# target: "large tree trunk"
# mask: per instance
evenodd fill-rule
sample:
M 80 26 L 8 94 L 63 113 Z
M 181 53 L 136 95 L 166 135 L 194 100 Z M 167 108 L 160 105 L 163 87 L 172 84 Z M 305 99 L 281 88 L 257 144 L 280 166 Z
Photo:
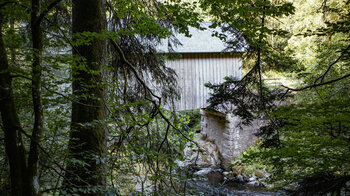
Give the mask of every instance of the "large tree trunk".
M 105 113 L 103 101 L 104 89 L 101 84 L 102 80 L 102 68 L 105 57 L 105 41 L 97 39 L 93 39 L 90 44 L 74 47 L 73 51 L 73 55 L 82 58 L 77 64 L 72 67 L 73 73 L 73 94 L 76 99 L 72 104 L 72 117 L 70 139 L 69 144 L 70 162 L 68 162 L 65 186 L 68 187 L 103 188 L 105 185 L 105 164 L 104 159 L 106 155 L 106 131 L 103 124 L 105 117 Z M 105 18 L 102 0 L 73 0 L 73 34 L 85 32 L 92 32 L 101 33 L 105 28 Z M 94 193 L 90 192 L 89 195 L 102 195 L 102 189 Z
M 23 144 L 21 135 L 22 133 L 22 128 L 18 117 L 17 112 L 15 105 L 12 86 L 12 79 L 9 70 L 9 66 L 6 52 L 2 36 L 3 32 L 2 33 L 3 17 L 1 12 L 0 15 L 0 110 L 5 138 L 5 147 L 9 162 L 11 179 L 11 195 L 15 196 L 19 196 L 26 195 L 26 183 L 25 181 L 27 165 L 26 164 L 26 156 L 25 149 Z

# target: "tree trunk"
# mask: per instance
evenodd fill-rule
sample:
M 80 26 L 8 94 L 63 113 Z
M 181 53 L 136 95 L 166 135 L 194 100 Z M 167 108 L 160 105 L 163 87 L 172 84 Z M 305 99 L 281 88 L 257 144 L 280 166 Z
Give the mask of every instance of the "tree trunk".
M 67 187 L 83 187 L 95 190 L 95 192 L 90 191 L 88 195 L 102 195 L 105 184 L 105 176 L 106 138 L 106 130 L 103 124 L 105 117 L 105 113 L 103 101 L 104 89 L 101 85 L 102 79 L 102 68 L 105 57 L 105 41 L 97 39 L 93 39 L 90 44 L 74 47 L 73 52 L 74 56 L 82 58 L 77 64 L 72 67 L 73 73 L 73 94 L 76 99 L 72 104 L 72 117 L 70 138 L 69 145 L 70 162 L 68 164 L 65 185 Z M 101 33 L 105 28 L 105 20 L 103 0 L 73 0 L 73 24 L 72 26 L 73 34 L 85 32 L 90 32 Z
M 32 0 L 31 23 L 31 28 L 33 53 L 32 74 L 32 94 L 34 117 L 34 123 L 31 140 L 30 149 L 28 157 L 28 167 L 27 178 L 29 189 L 27 195 L 39 195 L 40 187 L 38 180 L 39 180 L 38 164 L 39 158 L 39 145 L 43 129 L 43 113 L 41 93 L 41 81 L 42 69 L 41 65 L 42 57 L 42 52 L 43 48 L 42 43 L 42 36 L 41 25 L 39 20 L 40 12 L 40 0 Z
M 3 17 L 1 12 L 0 15 L 0 110 L 5 138 L 5 145 L 6 153 L 8 157 L 10 169 L 11 183 L 11 195 L 16 196 L 26 195 L 26 183 L 25 181 L 27 164 L 26 166 L 26 154 L 21 135 L 23 131 L 18 117 L 17 112 L 15 105 L 12 86 L 12 79 L 9 70 L 9 66 L 6 52 L 2 36 L 3 32 L 2 33 Z

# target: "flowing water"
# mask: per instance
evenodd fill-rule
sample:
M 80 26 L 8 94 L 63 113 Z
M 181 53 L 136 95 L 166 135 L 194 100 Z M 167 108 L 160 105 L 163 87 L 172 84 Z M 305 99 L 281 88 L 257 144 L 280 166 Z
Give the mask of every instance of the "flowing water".
M 218 196 L 269 196 L 276 195 L 276 193 L 267 191 L 263 187 L 259 187 L 239 182 L 230 182 L 232 181 L 222 183 L 220 184 L 216 184 L 210 183 L 207 179 L 201 178 L 203 179 L 196 179 L 188 180 L 186 183 L 187 193 L 190 193 L 185 195 L 198 195 L 209 196 L 213 195 Z

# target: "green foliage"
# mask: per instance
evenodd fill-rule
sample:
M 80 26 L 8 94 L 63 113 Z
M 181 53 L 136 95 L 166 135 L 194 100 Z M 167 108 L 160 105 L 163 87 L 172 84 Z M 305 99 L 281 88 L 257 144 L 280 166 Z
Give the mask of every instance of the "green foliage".
M 285 125 L 274 131 L 279 133 L 280 143 L 278 148 L 269 148 L 263 147 L 261 150 L 251 151 L 245 155 L 245 158 L 256 160 L 268 165 L 274 166 L 272 178 L 278 187 L 282 187 L 288 185 L 299 182 L 299 180 L 322 173 L 329 173 L 338 176 L 349 176 L 349 171 L 350 167 L 349 163 L 350 159 L 349 152 L 350 124 L 348 98 L 340 100 L 332 100 L 320 103 L 310 103 L 286 106 L 280 108 L 271 114 L 272 118 L 282 119 Z
M 201 1 L 201 8 L 206 11 L 212 18 L 213 23 L 211 26 L 212 28 L 221 27 L 223 33 L 214 32 L 214 35 L 220 38 L 227 43 L 227 51 L 238 52 L 246 51 L 247 52 L 244 56 L 244 67 L 245 69 L 254 67 L 261 63 L 264 69 L 268 70 L 272 68 L 281 70 L 288 69 L 293 60 L 289 55 L 288 51 L 284 51 L 288 37 L 290 37 L 290 33 L 282 28 L 279 23 L 278 18 L 287 17 L 294 13 L 294 7 L 291 2 L 283 1 L 271 1 L 267 0 L 249 1 L 236 1 L 221 0 L 219 1 L 203 0 Z
M 173 40 L 173 32 L 179 32 L 189 36 L 188 26 L 199 27 L 200 17 L 195 3 L 172 0 L 159 2 L 154 0 L 148 1 L 110 0 L 107 5 L 108 31 L 101 33 L 84 33 L 72 35 L 70 31 L 71 2 L 62 2 L 48 12 L 42 23 L 44 47 L 42 62 L 42 92 L 45 118 L 43 135 L 40 141 L 40 181 L 42 193 L 55 194 L 67 194 L 76 192 L 93 193 L 104 191 L 108 194 L 150 193 L 159 194 L 167 192 L 179 194 L 183 188 L 175 185 L 174 180 L 181 180 L 182 176 L 176 171 L 175 160 L 180 159 L 187 141 L 200 126 L 199 111 L 184 112 L 176 115 L 161 108 L 156 97 L 143 85 L 152 83 L 162 97 L 164 103 L 169 103 L 177 94 L 174 72 L 164 66 L 164 58 L 156 53 L 155 47 L 164 37 Z M 349 93 L 348 79 L 295 95 L 294 104 L 276 108 L 275 102 L 283 93 L 279 90 L 271 90 L 259 82 L 259 72 L 271 69 L 296 72 L 306 85 L 312 85 L 319 76 L 327 71 L 329 65 L 341 56 L 339 60 L 327 73 L 321 81 L 328 81 L 340 77 L 349 72 L 349 43 L 349 0 L 308 1 L 246 0 L 199 0 L 200 7 L 213 21 L 212 28 L 221 27 L 224 33 L 213 33 L 228 44 L 228 51 L 247 51 L 244 64 L 253 68 L 243 80 L 229 78 L 221 85 L 207 84 L 214 90 L 211 107 L 221 108 L 220 103 L 238 105 L 234 112 L 244 118 L 247 125 L 253 118 L 261 117 L 270 122 L 260 130 L 261 142 L 258 148 L 253 148 L 243 155 L 242 161 L 256 160 L 257 164 L 246 165 L 245 173 L 253 173 L 264 167 L 271 171 L 274 182 L 281 187 L 322 174 L 326 176 L 349 177 Z M 84 126 L 104 125 L 109 130 L 107 159 L 94 156 L 97 164 L 108 164 L 108 188 L 94 187 L 73 187 L 69 190 L 60 189 L 67 157 L 68 133 L 70 129 L 71 102 L 88 99 L 97 100 L 93 94 L 82 93 L 80 98 L 71 96 L 72 70 L 82 70 L 94 76 L 104 74 L 104 81 L 98 83 L 81 84 L 87 89 L 91 87 L 106 87 L 104 102 L 107 118 L 101 121 L 87 122 Z M 31 95 L 31 81 L 32 51 L 30 31 L 30 1 L 15 1 L 7 2 L 1 11 L 5 21 L 3 35 L 10 65 L 9 71 L 13 77 L 13 86 L 15 99 L 24 132 L 30 136 L 33 125 L 33 113 Z M 89 70 L 80 56 L 72 56 L 68 53 L 71 47 L 89 45 L 96 39 L 116 42 L 124 52 L 125 59 L 110 45 L 103 70 Z M 8 192 L 9 182 L 9 171 L 4 146 L 1 146 L 0 191 Z M 30 139 L 26 134 L 24 138 L 25 147 L 29 147 Z M 52 1 L 42 1 L 42 12 Z M 80 166 L 88 164 L 80 160 L 70 160 Z M 1 131 L 0 141 L 5 140 Z M 128 67 L 126 60 L 133 66 Z
M 241 79 L 227 78 L 225 82 L 218 85 L 210 84 L 206 85 L 213 90 L 213 95 L 210 99 L 211 107 L 218 109 L 230 108 L 231 104 L 236 106 L 232 112 L 242 117 L 248 123 L 253 119 L 262 119 L 266 124 L 259 129 L 258 134 L 261 140 L 258 147 L 248 150 L 242 157 L 244 164 L 250 164 L 254 162 L 271 167 L 272 181 L 277 188 L 290 189 L 296 194 L 324 194 L 329 193 L 348 194 L 348 190 L 344 189 L 349 181 L 349 105 L 349 79 L 342 76 L 347 76 L 349 72 L 349 33 L 343 33 L 349 31 L 349 14 L 348 9 L 350 1 L 319 1 L 292 1 L 295 8 L 295 15 L 283 16 L 283 11 L 286 15 L 293 12 L 291 3 L 276 11 L 276 15 L 257 6 L 251 6 L 247 11 L 252 17 L 250 22 L 244 23 L 249 14 L 245 15 L 235 5 L 239 2 L 233 1 L 232 6 L 224 9 L 223 5 L 227 1 L 212 2 L 207 0 L 205 5 L 211 12 L 216 14 L 220 22 L 241 23 L 236 28 L 240 30 L 250 45 L 260 47 L 262 63 L 258 62 L 260 56 L 256 55 L 246 63 L 256 65 Z M 316 84 L 320 86 L 292 94 L 293 99 L 281 102 L 281 97 L 285 98 L 289 95 L 277 89 L 273 90 L 265 87 L 261 82 L 261 72 L 271 68 L 286 71 L 294 72 L 302 82 L 301 87 Z M 268 20 L 272 15 L 284 23 L 276 23 Z M 288 35 L 282 39 L 274 39 L 276 35 Z M 241 5 L 245 3 L 252 5 L 254 1 L 240 1 Z M 342 79 L 334 83 L 322 84 L 335 79 Z M 273 1 L 278 7 L 284 3 Z M 220 9 L 226 10 L 222 14 L 218 14 Z M 260 21 L 266 16 L 267 22 Z M 254 24 L 253 16 L 258 16 Z M 225 18 L 230 18 L 236 22 L 231 22 Z M 272 26 L 277 31 L 269 31 Z M 263 64 L 263 69 L 255 67 Z M 243 28 L 250 25 L 250 29 L 246 30 Z M 283 65 L 282 69 L 278 69 L 278 65 Z M 234 12 L 228 12 L 233 7 Z M 251 28 L 256 31 L 251 33 Z M 265 8 L 265 4 L 260 4 Z
M 174 116 L 166 111 L 162 111 L 173 123 L 174 127 L 169 127 L 168 123 L 162 117 L 151 118 L 146 114 L 136 115 L 123 113 L 119 118 L 126 118 L 122 123 L 114 124 L 119 121 L 112 120 L 109 131 L 113 139 L 109 148 L 109 164 L 110 182 L 118 184 L 121 188 L 119 192 L 123 194 L 140 191 L 144 194 L 147 193 L 164 191 L 163 189 L 173 192 L 172 188 L 164 186 L 169 183 L 173 183 L 173 178 L 179 178 L 181 175 L 176 172 L 177 167 L 175 160 L 181 159 L 183 151 L 188 141 L 183 139 L 184 135 L 188 138 L 193 138 L 193 134 L 188 128 L 188 118 L 182 115 Z M 121 109 L 131 108 L 140 106 L 143 103 L 137 103 L 130 105 L 120 105 Z M 135 187 L 136 185 L 143 188 L 136 190 Z M 117 178 L 114 176 L 122 176 Z M 116 115 L 114 118 L 118 118 Z
M 192 132 L 196 132 L 201 130 L 201 118 L 200 109 L 193 109 L 195 110 L 191 110 L 181 111 L 180 110 L 179 115 L 185 115 L 188 120 L 188 127 Z
M 161 95 L 163 103 L 170 102 L 177 94 L 176 83 L 174 77 L 174 71 L 164 66 L 164 58 L 156 53 L 155 46 L 160 43 L 160 39 L 172 37 L 173 32 L 185 33 L 189 37 L 188 26 L 198 26 L 198 13 L 193 12 L 194 4 L 178 1 L 167 1 L 162 3 L 157 1 L 136 1 L 112 0 L 107 3 L 108 30 L 101 33 L 93 33 L 85 32 L 75 35 L 71 35 L 71 2 L 62 2 L 58 4 L 45 15 L 42 23 L 44 47 L 42 61 L 42 91 L 44 114 L 44 129 L 40 144 L 40 172 L 39 183 L 43 194 L 54 194 L 94 193 L 106 191 L 106 194 L 141 192 L 155 193 L 165 191 L 173 191 L 170 185 L 178 175 L 174 173 L 177 167 L 174 161 L 181 158 L 183 149 L 186 143 L 193 135 L 188 126 L 189 119 L 183 115 L 175 115 L 163 109 L 148 88 L 143 85 L 152 83 Z M 103 124 L 109 132 L 107 151 L 108 155 L 107 159 L 95 157 L 96 163 L 100 165 L 107 163 L 108 167 L 107 182 L 107 189 L 100 187 L 69 187 L 69 189 L 62 189 L 66 164 L 69 160 L 79 166 L 89 166 L 87 162 L 77 159 L 67 160 L 69 133 L 71 126 L 71 102 L 91 100 L 100 101 L 92 94 L 84 90 L 92 87 L 104 87 L 108 89 L 103 100 L 106 111 L 106 119 L 100 121 L 86 122 L 83 126 L 92 127 Z M 33 112 L 31 96 L 31 79 L 32 53 L 29 10 L 31 6 L 31 1 L 11 1 L 0 11 L 5 17 L 4 33 L 5 46 L 8 50 L 8 56 L 11 66 L 9 70 L 14 77 L 13 83 L 16 105 L 19 110 L 19 116 L 25 132 L 24 140 L 25 146 L 29 146 L 33 123 Z M 114 42 L 118 44 L 124 53 L 125 58 L 131 65 L 126 66 L 125 60 L 110 44 L 108 48 L 108 55 L 102 70 L 90 70 L 86 64 L 86 59 L 70 55 L 70 48 L 89 45 L 95 40 L 104 40 L 109 43 Z M 72 75 L 77 70 L 84 71 L 88 74 L 98 76 L 103 72 L 104 80 L 100 83 L 92 82 L 81 84 L 83 88 L 80 97 L 73 97 L 71 91 Z M 7 188 L 9 184 L 9 170 L 3 146 L 2 145 L 0 162 L 2 166 L 0 181 L 0 189 L 8 192 Z M 151 185 L 152 189 L 142 190 L 132 188 L 128 191 L 122 190 L 125 184 L 134 185 L 138 183 Z M 52 1 L 40 1 L 43 12 Z M 89 153 L 82 156 L 94 156 Z M 0 139 L 4 139 L 1 131 Z

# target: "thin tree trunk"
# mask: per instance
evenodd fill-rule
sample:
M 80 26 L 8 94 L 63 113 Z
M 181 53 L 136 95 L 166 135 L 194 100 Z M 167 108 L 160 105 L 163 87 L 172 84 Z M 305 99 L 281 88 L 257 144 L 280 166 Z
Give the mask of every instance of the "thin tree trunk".
M 104 92 L 104 88 L 100 85 L 102 81 L 102 68 L 105 57 L 105 41 L 97 39 L 93 39 L 89 45 L 78 46 L 73 49 L 73 55 L 84 59 L 84 61 L 79 61 L 76 65 L 72 67 L 73 71 L 73 94 L 77 101 L 72 103 L 72 117 L 69 147 L 70 159 L 74 161 L 68 162 L 65 187 L 74 187 L 98 188 L 96 192 L 89 192 L 89 195 L 102 195 L 103 189 L 105 185 L 105 164 L 104 162 L 106 154 L 106 131 L 103 124 L 105 117 L 105 113 L 103 101 Z M 85 32 L 90 32 L 101 33 L 105 28 L 105 24 L 104 7 L 101 0 L 73 0 L 73 34 Z
M 11 195 L 15 196 L 19 196 L 26 195 L 26 184 L 25 180 L 27 164 L 26 166 L 26 154 L 21 135 L 23 130 L 22 129 L 17 113 L 14 100 L 12 84 L 12 79 L 10 75 L 8 62 L 7 55 L 4 44 L 2 34 L 4 33 L 2 32 L 3 18 L 2 13 L 0 13 L 0 110 L 5 138 L 5 145 L 6 153 L 8 157 L 10 169 L 11 183 Z
M 34 123 L 28 159 L 28 172 L 27 176 L 29 187 L 29 191 L 28 195 L 39 195 L 40 187 L 38 180 L 39 176 L 38 172 L 39 150 L 38 148 L 43 130 L 43 113 L 41 93 L 41 83 L 42 67 L 41 63 L 42 59 L 42 52 L 43 48 L 42 43 L 42 34 L 41 27 L 39 19 L 40 13 L 40 0 L 32 0 L 31 25 L 31 30 L 33 49 L 32 77 L 32 94 L 34 117 Z

